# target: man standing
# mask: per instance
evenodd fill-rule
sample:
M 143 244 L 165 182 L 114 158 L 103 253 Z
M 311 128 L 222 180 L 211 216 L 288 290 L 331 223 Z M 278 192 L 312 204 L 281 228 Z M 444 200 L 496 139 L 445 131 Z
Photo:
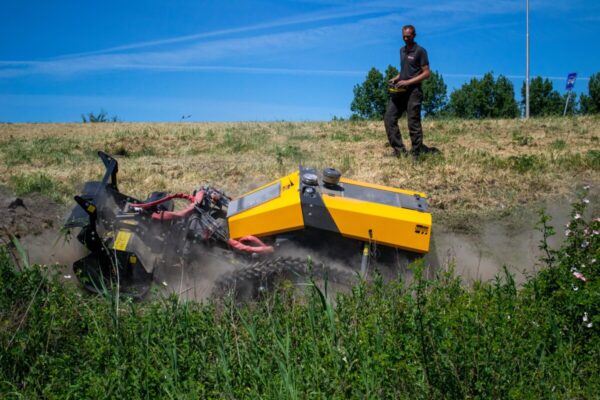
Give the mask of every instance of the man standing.
M 400 157 L 407 154 L 397 121 L 406 110 L 407 115 L 409 132 L 412 146 L 411 153 L 415 158 L 424 153 L 437 152 L 435 148 L 429 148 L 423 144 L 423 135 L 421 123 L 421 105 L 423 94 L 420 83 L 430 77 L 430 72 L 428 56 L 426 50 L 415 42 L 416 31 L 413 25 L 407 25 L 402 28 L 402 33 L 405 46 L 400 49 L 400 62 L 401 68 L 400 73 L 389 81 L 390 89 L 390 98 L 388 102 L 384 119 L 385 127 L 389 142 L 393 150 L 392 156 Z

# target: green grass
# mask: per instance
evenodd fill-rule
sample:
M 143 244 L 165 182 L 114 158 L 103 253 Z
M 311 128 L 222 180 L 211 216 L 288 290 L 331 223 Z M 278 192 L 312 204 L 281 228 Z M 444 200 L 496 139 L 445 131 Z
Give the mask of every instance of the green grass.
M 9 185 L 18 197 L 34 193 L 38 193 L 54 200 L 60 201 L 63 195 L 67 194 L 66 189 L 61 183 L 42 173 L 36 173 L 29 175 L 15 175 L 10 177 Z
M 306 300 L 300 302 L 284 289 L 247 305 L 181 303 L 174 297 L 138 304 L 107 293 L 104 297 L 83 295 L 72 286 L 59 282 L 46 270 L 35 266 L 18 273 L 4 250 L 0 251 L 0 398 L 225 398 L 240 399 L 271 398 L 404 398 L 408 399 L 487 398 L 595 398 L 600 391 L 598 365 L 600 358 L 600 271 L 597 259 L 600 249 L 599 220 L 586 221 L 576 215 L 585 215 L 585 202 L 576 203 L 565 244 L 557 252 L 547 247 L 547 239 L 552 233 L 548 219 L 542 214 L 544 269 L 519 289 L 508 272 L 491 282 L 478 282 L 469 288 L 447 271 L 430 280 L 421 277 L 421 264 L 414 265 L 416 280 L 409 286 L 400 281 L 361 283 L 349 294 L 338 296 L 335 306 L 325 300 L 316 288 L 309 285 Z M 573 277 L 574 268 L 586 276 L 586 283 Z
M 542 171 L 546 168 L 545 158 L 534 155 L 521 155 L 519 156 L 512 156 L 507 159 L 509 167 L 520 173 L 523 173 L 531 171 Z
M 5 159 L 5 163 L 11 167 L 28 164 L 34 161 L 44 165 L 57 165 L 68 161 L 72 162 L 76 162 L 82 159 L 85 154 L 80 150 L 77 140 L 63 137 L 40 137 L 30 141 L 14 140 L 5 141 L 1 144 L 4 149 Z
M 425 144 L 441 149 L 443 157 L 424 157 L 418 164 L 406 159 L 393 161 L 385 157 L 387 138 L 382 121 L 372 121 L 197 123 L 29 124 L 0 125 L 0 184 L 8 185 L 12 176 L 42 173 L 67 187 L 71 198 L 84 182 L 98 179 L 104 170 L 95 153 L 99 149 L 119 158 L 122 189 L 130 195 L 141 195 L 166 181 L 164 189 L 174 192 L 187 192 L 201 183 L 209 182 L 236 197 L 244 192 L 243 181 L 268 182 L 292 171 L 298 163 L 318 168 L 330 166 L 345 170 L 347 178 L 423 192 L 431 199 L 434 216 L 470 211 L 478 219 L 484 210 L 492 212 L 500 204 L 509 207 L 546 200 L 558 193 L 569 193 L 578 183 L 585 182 L 598 186 L 599 153 L 598 144 L 600 120 L 592 115 L 573 118 L 537 118 L 526 121 L 516 119 L 471 121 L 452 119 L 425 119 L 423 123 Z M 405 143 L 410 145 L 405 120 L 401 119 L 400 125 Z M 547 187 L 548 191 L 530 190 L 534 187 Z
M 275 146 L 274 152 L 278 165 L 282 166 L 285 160 L 290 160 L 296 163 L 300 162 L 304 157 L 302 150 L 298 146 L 292 145 L 286 145 L 284 146 Z
M 226 128 L 223 140 L 221 144 L 224 151 L 236 153 L 246 152 L 252 150 L 259 149 L 267 143 L 268 137 L 268 133 L 262 129 L 254 130 L 243 127 L 236 128 L 238 129 L 230 128 Z
M 556 150 L 564 150 L 566 147 L 566 143 L 564 140 L 560 139 L 554 141 L 550 144 L 550 148 Z
M 512 133 L 512 139 L 514 144 L 521 146 L 528 146 L 532 144 L 532 138 L 519 130 L 513 130 Z

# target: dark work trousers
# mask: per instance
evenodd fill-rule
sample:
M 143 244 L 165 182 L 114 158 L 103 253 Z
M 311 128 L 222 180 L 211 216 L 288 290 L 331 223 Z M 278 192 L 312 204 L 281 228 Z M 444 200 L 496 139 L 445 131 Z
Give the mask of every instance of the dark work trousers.
M 408 122 L 408 128 L 412 145 L 412 152 L 420 152 L 423 141 L 423 135 L 421 123 L 421 104 L 423 96 L 421 88 L 417 86 L 408 89 L 405 93 L 396 94 L 389 99 L 384 117 L 384 123 L 389 142 L 394 151 L 399 152 L 405 150 L 398 124 L 398 120 L 406 110 Z

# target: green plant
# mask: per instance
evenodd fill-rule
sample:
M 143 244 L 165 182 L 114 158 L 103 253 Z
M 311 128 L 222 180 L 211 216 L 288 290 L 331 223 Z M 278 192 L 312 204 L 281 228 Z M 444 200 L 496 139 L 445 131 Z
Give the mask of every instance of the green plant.
M 302 151 L 298 147 L 294 145 L 290 145 L 280 146 L 277 145 L 275 148 L 275 155 L 277 163 L 282 168 L 284 160 L 289 159 L 298 162 L 302 159 L 303 155 Z
M 342 157 L 340 168 L 342 173 L 345 173 L 351 169 L 354 163 L 354 158 L 352 155 L 345 153 Z
M 240 152 L 245 150 L 248 148 L 248 144 L 240 134 L 229 131 L 225 133 L 223 144 L 224 146 L 234 152 Z
M 344 131 L 340 130 L 336 130 L 338 131 L 335 131 L 331 134 L 330 139 L 333 140 L 337 141 L 346 142 L 350 140 L 350 135 Z
M 100 123 L 115 122 L 119 122 L 118 116 L 109 117 L 107 112 L 103 109 L 97 114 L 92 113 L 94 112 L 90 112 L 86 115 L 81 113 L 82 123 Z
M 541 157 L 534 155 L 521 155 L 519 156 L 510 156 L 508 159 L 510 167 L 518 172 L 523 173 L 530 171 L 538 171 L 543 170 L 545 166 L 545 162 Z
M 60 183 L 54 180 L 45 174 L 41 173 L 36 173 L 28 175 L 15 175 L 10 177 L 9 182 L 11 187 L 15 192 L 19 196 L 35 193 L 39 193 L 56 200 L 59 199 L 64 189 Z
M 550 146 L 552 149 L 557 150 L 564 150 L 566 147 L 566 142 L 563 140 L 559 139 L 554 141 L 553 141 Z
M 564 233 L 567 241 L 558 249 L 549 248 L 550 220 L 541 212 L 543 269 L 519 288 L 506 268 L 494 280 L 466 285 L 449 269 L 430 279 L 425 276 L 422 261 L 411 266 L 413 280 L 384 282 L 376 271 L 372 282 L 361 281 L 351 292 L 333 298 L 309 277 L 303 302 L 297 299 L 286 285 L 252 303 L 237 305 L 229 298 L 220 303 L 181 302 L 176 296 L 160 297 L 139 304 L 119 298 L 113 290 L 102 296 L 83 296 L 75 286 L 59 281 L 53 272 L 35 265 L 19 272 L 3 247 L 0 253 L 0 398 L 161 398 L 405 398 L 594 398 L 600 390 L 600 377 L 597 372 L 600 343 L 600 268 L 597 261 L 600 250 L 600 218 L 589 217 L 587 194 L 585 187 Z
M 531 136 L 522 133 L 522 131 L 518 130 L 513 130 L 512 133 L 512 142 L 520 146 L 527 146 L 532 144 L 532 140 Z

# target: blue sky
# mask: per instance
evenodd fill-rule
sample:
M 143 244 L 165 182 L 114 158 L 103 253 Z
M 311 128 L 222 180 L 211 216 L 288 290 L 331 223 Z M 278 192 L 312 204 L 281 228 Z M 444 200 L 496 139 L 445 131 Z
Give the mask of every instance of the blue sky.
M 417 27 L 417 41 L 428 50 L 432 69 L 441 72 L 450 90 L 488 71 L 508 76 L 514 81 L 518 100 L 525 70 L 525 0 L 340 1 L 332 0 L 224 1 L 59 1 L 4 1 L 0 5 L 0 117 L 5 122 L 59 122 L 80 121 L 81 113 L 105 111 L 125 121 L 180 121 L 184 115 L 193 121 L 330 120 L 333 116 L 348 117 L 353 85 L 363 81 L 368 70 L 374 66 L 382 70 L 389 64 L 397 65 L 402 25 L 411 23 Z M 600 70 L 600 3 L 596 0 L 530 0 L 531 75 L 552 78 L 556 89 L 564 90 L 565 75 L 575 70 L 579 75 L 575 90 L 587 92 L 587 77 Z

